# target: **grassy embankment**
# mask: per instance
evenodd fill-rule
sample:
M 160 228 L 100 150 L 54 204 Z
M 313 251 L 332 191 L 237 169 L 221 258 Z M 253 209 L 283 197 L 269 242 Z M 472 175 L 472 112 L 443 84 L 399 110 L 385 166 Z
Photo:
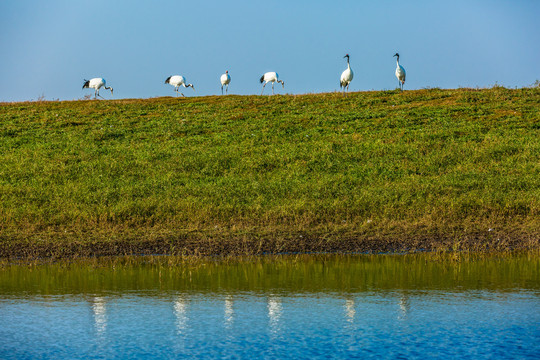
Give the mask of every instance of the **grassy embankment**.
M 241 96 L 99 101 L 0 103 L 0 257 L 71 256 L 140 253 L 205 254 L 253 254 L 288 251 L 375 251 L 429 249 L 484 249 L 538 248 L 540 237 L 540 89 L 478 89 L 363 92 L 343 96 L 336 93 L 294 96 Z

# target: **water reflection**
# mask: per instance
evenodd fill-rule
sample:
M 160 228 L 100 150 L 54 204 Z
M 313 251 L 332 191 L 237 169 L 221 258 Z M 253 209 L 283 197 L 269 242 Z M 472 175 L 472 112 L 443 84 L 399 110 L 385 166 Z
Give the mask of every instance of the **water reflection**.
M 106 302 L 105 298 L 97 296 L 92 299 L 92 308 L 94 320 L 94 327 L 98 335 L 99 336 L 103 336 L 107 328 L 107 319 L 106 306 Z
M 282 305 L 281 298 L 274 296 L 269 296 L 267 304 L 269 323 L 269 327 L 271 334 L 276 335 L 280 332 L 280 326 L 281 326 L 280 322 L 282 315 L 283 310 Z
M 178 296 L 174 302 L 174 313 L 176 320 L 175 325 L 176 323 L 176 330 L 178 335 L 185 334 L 188 327 L 188 319 L 187 314 L 188 304 L 183 296 Z
M 436 283 L 437 289 L 475 288 L 498 289 L 537 286 L 529 280 L 538 278 L 539 257 L 515 256 L 503 260 L 489 257 L 458 262 L 437 258 L 430 260 L 428 255 L 417 254 L 400 256 L 380 256 L 370 255 L 348 256 L 319 256 L 262 258 L 258 261 L 223 263 L 213 261 L 203 264 L 189 262 L 169 265 L 166 258 L 160 257 L 102 260 L 66 264 L 58 263 L 28 268 L 24 266 L 4 266 L 0 272 L 0 294 L 78 294 L 156 290 L 180 294 L 188 291 L 194 293 L 217 293 L 233 295 L 239 291 L 249 291 L 256 289 L 273 294 L 285 294 L 299 291 L 307 293 L 327 292 L 344 293 L 368 292 L 372 290 L 402 291 L 423 289 L 430 290 Z
M 398 319 L 402 320 L 406 319 L 410 309 L 410 303 L 409 298 L 406 293 L 401 293 L 399 299 L 398 303 L 399 307 Z
M 356 312 L 355 307 L 355 303 L 353 299 L 346 299 L 345 304 L 345 313 L 347 322 L 351 323 L 350 324 L 354 323 Z
M 445 354 L 450 358 L 488 358 L 494 350 L 501 358 L 538 358 L 540 313 L 540 258 L 534 257 L 464 261 L 455 266 L 455 262 L 430 261 L 418 256 L 328 256 L 261 259 L 252 262 L 164 265 L 161 259 L 150 259 L 145 262 L 115 260 L 114 265 L 56 264 L 39 267 L 6 266 L 0 270 L 0 359 L 45 358 L 319 358 L 329 355 L 336 358 L 417 358 L 424 354 Z
M 224 318 L 225 326 L 228 330 L 232 327 L 234 320 L 234 303 L 232 297 L 233 296 L 227 295 L 224 302 Z

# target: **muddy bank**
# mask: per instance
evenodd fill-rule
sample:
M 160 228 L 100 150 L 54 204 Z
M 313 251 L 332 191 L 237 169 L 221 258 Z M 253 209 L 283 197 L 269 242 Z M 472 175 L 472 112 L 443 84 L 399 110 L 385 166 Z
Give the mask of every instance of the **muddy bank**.
M 154 237 L 147 239 L 127 237 L 101 240 L 58 238 L 4 240 L 0 241 L 0 258 L 36 259 L 40 258 L 61 259 L 101 256 L 146 255 L 155 254 L 189 256 L 237 256 L 288 253 L 310 253 L 325 252 L 352 253 L 356 252 L 373 253 L 428 251 L 466 251 L 483 252 L 540 249 L 540 236 L 523 234 L 511 236 L 486 236 L 482 234 L 472 234 L 458 238 L 438 236 L 437 238 L 425 236 L 395 238 L 372 236 L 368 237 L 351 234 L 327 234 L 321 235 L 301 233 L 288 234 L 257 235 L 249 234 L 223 236 L 214 234 L 193 234 L 174 237 Z

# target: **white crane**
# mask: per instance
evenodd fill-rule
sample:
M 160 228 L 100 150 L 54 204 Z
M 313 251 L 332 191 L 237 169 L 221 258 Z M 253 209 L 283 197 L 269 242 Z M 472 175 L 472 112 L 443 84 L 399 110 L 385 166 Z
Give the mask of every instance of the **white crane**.
M 284 89 L 284 81 L 280 80 L 279 79 L 279 75 L 275 72 L 266 72 L 260 79 L 260 83 L 264 83 L 261 94 L 262 96 L 265 87 L 268 82 L 272 82 L 272 94 L 274 94 L 274 86 L 275 82 L 283 84 L 282 85 Z
M 228 70 L 223 74 L 222 74 L 220 78 L 222 95 L 223 95 L 223 88 L 226 84 L 226 94 L 228 94 L 228 87 L 231 80 L 231 78 L 229 74 L 228 75 Z
M 342 88 L 344 92 L 346 88 L 347 92 L 349 90 L 349 86 L 352 80 L 354 75 L 349 62 L 349 54 L 347 54 L 343 57 L 348 59 L 347 60 L 347 65 L 348 65 L 347 69 L 342 72 L 340 79 L 340 88 Z
M 169 84 L 175 87 L 175 90 L 178 97 L 178 89 L 180 86 L 184 86 L 186 88 L 192 87 L 195 92 L 194 86 L 191 83 L 186 85 L 186 80 L 184 76 L 176 75 L 172 75 L 174 76 L 170 76 L 165 80 L 165 84 Z M 185 97 L 184 93 L 180 93 L 181 95 Z
M 399 53 L 397 53 L 393 56 L 396 57 L 397 57 L 397 66 L 395 71 L 395 75 L 397 78 L 399 82 L 400 89 L 403 91 L 403 86 L 405 82 L 406 77 L 406 73 L 404 67 L 399 64 Z
M 91 78 L 93 79 L 89 80 L 84 79 L 85 83 L 84 83 L 82 88 L 91 88 L 95 89 L 95 97 L 96 99 L 98 95 L 99 96 L 103 98 L 99 93 L 99 88 L 103 87 L 107 90 L 111 90 L 111 95 L 113 95 L 113 88 L 111 87 L 107 87 L 106 84 L 106 80 L 103 78 Z

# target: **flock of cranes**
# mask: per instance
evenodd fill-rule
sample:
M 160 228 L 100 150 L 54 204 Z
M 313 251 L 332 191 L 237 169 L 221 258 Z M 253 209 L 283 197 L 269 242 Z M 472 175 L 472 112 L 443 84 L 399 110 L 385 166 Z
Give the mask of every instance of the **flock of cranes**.
M 113 93 L 113 87 L 107 87 L 105 79 L 101 78 L 94 78 L 90 80 L 85 80 L 84 84 L 82 88 L 93 88 L 95 92 L 94 96 L 96 99 L 99 95 L 99 89 L 103 87 L 105 89 L 111 91 L 111 96 Z M 349 54 L 347 54 L 343 57 L 347 59 L 347 68 L 342 73 L 340 79 L 340 89 L 348 92 L 350 83 L 353 79 L 354 74 L 350 66 Z M 191 87 L 195 91 L 193 84 L 187 82 L 185 77 L 180 75 L 169 76 L 165 81 L 165 83 L 174 86 L 176 93 L 185 96 L 184 94 L 178 91 L 180 86 L 187 88 Z M 263 94 L 266 84 L 270 82 L 272 83 L 272 94 L 274 94 L 274 86 L 276 82 L 281 84 L 284 89 L 284 81 L 279 79 L 279 75 L 275 72 L 267 72 L 261 76 L 260 83 L 264 83 L 262 88 L 261 95 Z M 406 75 L 404 67 L 399 64 L 399 53 L 397 53 L 393 56 L 397 58 L 397 66 L 395 71 L 395 75 L 398 80 L 400 89 L 403 91 Z M 228 86 L 231 81 L 231 77 L 227 70 L 220 78 L 222 96 L 224 85 L 226 88 L 226 94 L 228 94 Z

